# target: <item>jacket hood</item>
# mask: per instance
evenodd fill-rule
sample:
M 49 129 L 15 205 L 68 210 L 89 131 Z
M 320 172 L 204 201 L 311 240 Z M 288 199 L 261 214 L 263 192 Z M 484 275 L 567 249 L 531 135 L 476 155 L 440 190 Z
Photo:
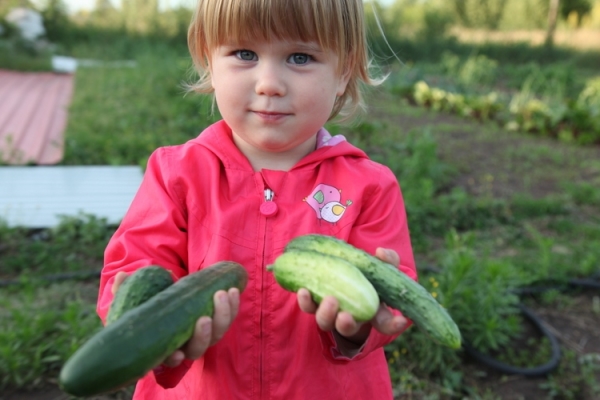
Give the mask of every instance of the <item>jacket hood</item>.
M 216 155 L 223 163 L 226 168 L 233 168 L 252 169 L 250 163 L 244 155 L 237 147 L 232 138 L 232 132 L 230 128 L 224 120 L 220 120 L 207 128 L 196 138 L 191 141 L 191 143 L 205 147 Z M 351 144 L 341 135 L 331 136 L 325 128 L 321 128 L 317 135 L 318 139 L 317 149 L 298 162 L 292 169 L 311 167 L 327 159 L 341 156 L 361 158 L 368 158 L 365 152 Z

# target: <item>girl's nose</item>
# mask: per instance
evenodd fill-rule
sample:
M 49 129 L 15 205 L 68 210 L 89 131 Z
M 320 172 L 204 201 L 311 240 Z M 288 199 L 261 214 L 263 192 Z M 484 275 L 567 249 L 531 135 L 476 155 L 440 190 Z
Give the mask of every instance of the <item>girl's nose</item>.
M 284 96 L 286 93 L 285 73 L 277 66 L 272 63 L 266 62 L 258 66 L 256 77 L 255 90 L 258 95 L 273 96 Z

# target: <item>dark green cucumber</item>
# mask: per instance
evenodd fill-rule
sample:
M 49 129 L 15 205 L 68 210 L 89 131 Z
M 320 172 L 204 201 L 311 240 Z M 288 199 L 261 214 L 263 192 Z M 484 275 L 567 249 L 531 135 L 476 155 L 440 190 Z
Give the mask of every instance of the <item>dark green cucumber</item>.
M 171 271 L 159 266 L 151 265 L 137 270 L 132 274 L 126 278 L 124 282 L 120 285 L 115 295 L 106 319 L 106 325 L 110 324 L 122 316 L 125 312 L 138 306 L 145 302 L 155 295 L 173 284 L 173 276 Z
M 320 303 L 325 296 L 331 295 L 338 300 L 340 309 L 348 312 L 358 321 L 366 321 L 371 319 L 375 314 L 380 304 L 378 295 L 373 286 L 355 266 L 337 257 L 330 257 L 313 251 L 293 250 L 280 255 L 273 264 L 268 266 L 268 270 L 273 272 L 276 280 L 280 286 L 289 291 L 296 292 L 301 288 L 306 288 L 311 294 L 315 302 Z
M 184 277 L 136 308 L 128 311 L 115 321 L 94 335 L 70 357 L 61 370 L 59 377 L 59 383 L 63 391 L 76 397 L 85 397 L 113 391 L 140 378 L 157 366 L 191 337 L 197 319 L 203 316 L 211 316 L 213 312 L 213 297 L 215 292 L 236 287 L 243 291 L 247 283 L 247 271 L 240 265 L 233 262 L 223 261 Z
M 300 250 L 310 250 L 319 252 L 323 254 L 342 258 L 356 266 L 372 284 L 383 302 L 389 306 L 400 311 L 431 338 L 440 344 L 456 349 L 461 347 L 461 335 L 458 327 L 449 314 L 424 287 L 393 266 L 384 262 L 362 250 L 334 237 L 315 234 L 298 236 L 287 244 L 284 252 L 290 252 Z

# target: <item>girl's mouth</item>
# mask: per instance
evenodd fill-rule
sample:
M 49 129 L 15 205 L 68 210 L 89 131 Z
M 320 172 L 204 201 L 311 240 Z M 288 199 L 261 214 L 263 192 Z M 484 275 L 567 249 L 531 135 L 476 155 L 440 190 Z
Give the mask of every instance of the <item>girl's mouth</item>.
M 278 122 L 280 121 L 291 114 L 279 112 L 265 111 L 254 111 L 254 114 L 264 121 L 269 122 Z

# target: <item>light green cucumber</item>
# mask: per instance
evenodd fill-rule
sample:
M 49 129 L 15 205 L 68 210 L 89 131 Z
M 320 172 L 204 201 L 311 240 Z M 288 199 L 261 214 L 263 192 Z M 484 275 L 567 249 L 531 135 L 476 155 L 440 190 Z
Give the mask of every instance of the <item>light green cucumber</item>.
M 379 298 L 373 286 L 358 269 L 346 261 L 336 257 L 328 257 L 313 251 L 296 250 L 286 252 L 278 257 L 273 264 L 266 268 L 273 272 L 276 280 L 280 286 L 289 291 L 296 292 L 301 288 L 306 288 L 311 294 L 316 303 L 320 303 L 325 296 L 333 296 L 338 300 L 340 309 L 348 312 L 358 321 L 368 321 L 375 315 L 379 306 Z
M 329 256 L 339 257 L 356 266 L 375 288 L 382 301 L 389 306 L 400 311 L 431 338 L 440 344 L 455 349 L 461 348 L 461 336 L 459 328 L 448 313 L 424 287 L 393 266 L 384 262 L 362 250 L 334 237 L 316 234 L 298 236 L 287 244 L 284 253 L 310 250 Z

